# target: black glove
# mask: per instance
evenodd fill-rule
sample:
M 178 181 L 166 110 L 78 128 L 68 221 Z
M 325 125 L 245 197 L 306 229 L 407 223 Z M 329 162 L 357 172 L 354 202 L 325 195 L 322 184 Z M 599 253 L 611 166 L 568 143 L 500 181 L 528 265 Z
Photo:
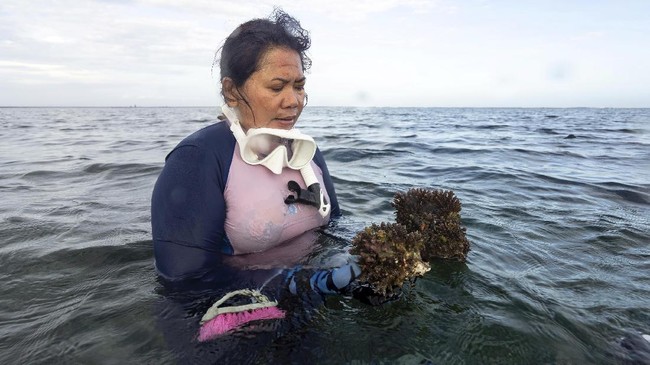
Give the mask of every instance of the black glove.
M 357 283 L 356 285 L 352 285 L 351 292 L 353 297 L 358 300 L 364 303 L 369 305 L 376 306 L 384 304 L 388 302 L 396 300 L 400 298 L 402 294 L 401 288 L 395 288 L 387 294 L 380 294 L 376 292 L 374 288 L 370 284 L 366 283 Z
M 361 275 L 361 270 L 355 262 L 353 262 L 337 268 L 318 270 L 314 272 L 308 272 L 299 268 L 292 270 L 287 276 L 288 285 L 291 293 L 296 294 L 307 287 L 312 290 L 324 294 L 350 294 L 350 285 Z
M 366 304 L 377 306 L 400 298 L 402 294 L 401 288 L 395 288 L 387 294 L 379 294 L 370 284 L 358 282 L 358 278 L 361 274 L 361 268 L 354 261 L 338 268 L 318 270 L 313 272 L 297 268 L 291 271 L 287 276 L 288 286 L 291 293 L 295 294 L 309 290 L 317 292 L 321 294 L 335 294 L 350 295 L 354 298 Z

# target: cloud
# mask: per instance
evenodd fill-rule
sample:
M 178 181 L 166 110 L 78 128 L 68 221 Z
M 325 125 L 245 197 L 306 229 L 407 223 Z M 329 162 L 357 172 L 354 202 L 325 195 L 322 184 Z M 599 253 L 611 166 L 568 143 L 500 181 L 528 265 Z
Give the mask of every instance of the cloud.
M 180 74 L 193 72 L 192 68 L 201 67 L 208 78 L 213 55 L 220 42 L 228 34 L 225 26 L 205 26 L 208 21 L 218 25 L 223 18 L 189 13 L 181 17 L 174 9 L 151 7 L 146 2 L 125 4 L 121 3 L 87 2 L 78 7 L 78 2 L 60 1 L 54 6 L 36 2 L 8 2 L 2 3 L 0 10 L 4 22 L 0 29 L 0 62 L 0 70 L 5 76 L 6 82 L 29 84 L 67 82 L 72 83 L 113 83 L 117 81 L 140 80 L 145 75 L 156 78 L 153 82 Z M 222 11 L 219 16 L 225 16 L 228 12 Z
M 106 82 L 108 78 L 92 71 L 80 69 L 71 68 L 64 65 L 17 62 L 0 60 L 0 74 L 6 80 L 10 80 L 17 83 L 24 84 L 41 84 L 45 82 L 72 82 L 89 83 Z
M 540 3 L 533 8 L 516 2 L 490 2 L 481 0 L 459 3 L 446 0 L 330 0 L 277 1 L 265 0 L 120 0 L 0 0 L 0 105 L 34 104 L 48 105 L 65 103 L 65 96 L 73 106 L 80 100 L 104 105 L 138 99 L 138 104 L 163 105 L 210 105 L 218 103 L 211 68 L 214 55 L 224 39 L 238 24 L 255 17 L 266 17 L 276 4 L 298 18 L 311 31 L 313 44 L 310 54 L 314 61 L 308 84 L 313 105 L 354 103 L 382 105 L 488 105 L 490 100 L 501 105 L 521 105 L 522 100 L 540 95 L 547 101 L 559 91 L 565 92 L 558 102 L 568 95 L 580 95 L 581 100 L 589 100 L 589 95 L 597 95 L 600 101 L 609 90 L 621 101 L 626 95 L 647 96 L 649 50 L 645 45 L 649 28 L 645 19 L 647 5 L 626 8 L 603 3 L 598 6 L 566 5 L 571 9 L 559 15 L 556 11 L 560 2 Z M 39 95 L 56 97 L 53 101 Z
M 441 8 L 443 2 L 438 0 L 358 0 L 354 1 L 344 0 L 334 0 L 324 1 L 313 0 L 294 3 L 290 3 L 287 5 L 302 10 L 308 9 L 312 12 L 316 12 L 330 19 L 334 19 L 349 22 L 355 22 L 362 21 L 379 13 L 394 12 L 400 9 L 406 9 L 420 14 L 427 13 L 436 8 Z M 452 9 L 454 8 L 446 5 L 445 9 Z

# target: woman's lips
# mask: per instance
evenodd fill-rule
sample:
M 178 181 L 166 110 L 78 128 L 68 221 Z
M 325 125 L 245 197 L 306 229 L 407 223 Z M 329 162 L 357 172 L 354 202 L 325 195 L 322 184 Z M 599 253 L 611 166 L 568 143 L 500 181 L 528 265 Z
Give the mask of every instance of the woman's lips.
M 284 125 L 293 125 L 295 122 L 295 117 L 287 117 L 285 118 L 275 118 L 274 120 Z

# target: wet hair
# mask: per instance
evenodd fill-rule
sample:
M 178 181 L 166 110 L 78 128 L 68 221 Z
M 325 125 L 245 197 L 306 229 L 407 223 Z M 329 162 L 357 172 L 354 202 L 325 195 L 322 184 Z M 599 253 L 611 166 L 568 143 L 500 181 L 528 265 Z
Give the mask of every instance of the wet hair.
M 232 79 L 234 86 L 239 90 L 253 73 L 259 69 L 261 60 L 267 51 L 276 48 L 286 48 L 297 52 L 301 60 L 303 71 L 308 70 L 311 66 L 311 59 L 305 54 L 311 44 L 309 32 L 300 26 L 299 21 L 289 15 L 279 8 L 275 8 L 268 19 L 254 19 L 246 22 L 237 27 L 228 37 L 221 48 L 217 53 L 215 60 L 219 59 L 220 73 L 220 81 L 227 77 Z M 224 91 L 222 90 L 222 95 L 227 102 Z M 244 99 L 245 104 L 249 103 Z

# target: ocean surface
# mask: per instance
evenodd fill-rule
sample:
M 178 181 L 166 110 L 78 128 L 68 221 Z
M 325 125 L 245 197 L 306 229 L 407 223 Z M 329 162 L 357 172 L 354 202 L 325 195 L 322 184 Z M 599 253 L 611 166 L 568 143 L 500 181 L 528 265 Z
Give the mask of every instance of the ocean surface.
M 650 364 L 650 346 L 640 335 L 650 333 L 650 109 L 323 108 L 309 106 L 304 112 L 298 127 L 314 137 L 325 154 L 345 217 L 320 240 L 322 254 L 330 244 L 341 250 L 365 225 L 394 219 L 390 202 L 395 192 L 417 187 L 453 190 L 462 202 L 462 217 L 472 246 L 466 264 L 440 261 L 399 300 L 375 308 L 342 296 L 329 297 L 318 306 L 305 306 L 290 325 L 240 332 L 210 343 L 196 343 L 197 322 L 207 305 L 200 295 L 168 294 L 154 271 L 150 226 L 150 196 L 166 154 L 185 136 L 216 121 L 217 108 L 0 108 L 0 364 L 171 364 L 175 363 L 290 364 Z

